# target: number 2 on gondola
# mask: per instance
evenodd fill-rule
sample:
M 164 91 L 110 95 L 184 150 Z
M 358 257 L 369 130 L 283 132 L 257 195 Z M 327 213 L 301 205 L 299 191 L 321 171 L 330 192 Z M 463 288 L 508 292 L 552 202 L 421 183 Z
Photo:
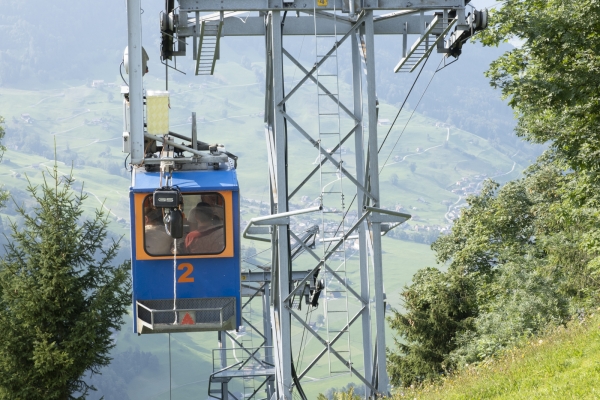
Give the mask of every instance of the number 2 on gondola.
M 185 272 L 179 277 L 178 282 L 179 283 L 189 283 L 194 282 L 194 277 L 190 276 L 194 269 L 192 264 L 188 263 L 183 263 L 178 266 L 178 270 L 184 270 L 185 268 Z

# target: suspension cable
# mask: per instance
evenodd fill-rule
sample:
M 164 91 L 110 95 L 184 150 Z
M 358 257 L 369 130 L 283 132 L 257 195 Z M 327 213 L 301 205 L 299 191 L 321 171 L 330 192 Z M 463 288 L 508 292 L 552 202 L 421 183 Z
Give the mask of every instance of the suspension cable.
M 428 89 L 433 79 L 439 70 L 439 69 L 436 69 L 429 82 L 422 94 L 419 101 L 413 110 L 412 114 L 399 137 L 396 141 L 394 148 L 397 144 L 407 126 L 410 119 L 418 107 L 421 101 Z M 425 65 L 423 65 L 413 84 L 402 105 L 388 132 L 386 135 L 386 140 L 394 125 L 399 114 L 407 100 L 411 92 Z M 357 194 L 355 193 L 351 202 L 344 215 L 344 220 L 351 209 L 353 204 L 356 199 Z M 336 236 L 339 231 L 341 226 L 339 224 L 336 230 Z M 383 142 L 378 151 L 378 155 L 383 147 Z M 329 247 L 333 246 L 333 242 L 329 244 Z M 377 173 L 380 174 L 383 168 Z M 443 60 L 443 57 L 441 62 L 440 60 L 440 65 Z M 390 154 L 391 156 L 391 151 Z M 389 155 L 388 158 L 389 160 Z M 387 163 L 387 158 L 386 161 Z M 439 68 L 439 64 L 438 67 Z
M 423 64 L 410 89 L 406 96 L 393 121 L 387 133 L 378 150 L 378 154 L 380 152 L 392 130 L 398 118 L 406 103 L 416 84 L 427 63 L 429 59 L 429 57 L 428 57 Z
M 443 57 L 427 85 L 420 98 L 417 104 L 413 110 L 403 129 L 400 134 L 393 147 L 380 170 L 379 175 L 385 167 L 388 161 L 396 147 L 399 141 L 411 120 L 415 112 L 423 98 L 434 78 L 437 72 L 439 67 L 444 59 Z M 381 151 L 381 146 L 380 149 Z

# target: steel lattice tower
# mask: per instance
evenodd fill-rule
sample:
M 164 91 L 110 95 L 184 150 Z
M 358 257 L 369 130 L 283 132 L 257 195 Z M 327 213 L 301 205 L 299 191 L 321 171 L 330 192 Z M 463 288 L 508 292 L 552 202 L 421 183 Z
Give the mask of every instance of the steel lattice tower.
M 366 389 L 367 397 L 388 393 L 389 381 L 386 368 L 385 302 L 381 236 L 390 229 L 407 220 L 409 215 L 383 210 L 379 179 L 378 102 L 375 81 L 376 74 L 375 35 L 397 35 L 404 46 L 396 72 L 411 72 L 434 51 L 448 55 L 459 55 L 462 44 L 474 31 L 484 27 L 487 14 L 477 13 L 465 14 L 466 0 L 179 0 L 176 8 L 173 0 L 166 0 L 165 21 L 162 25 L 163 41 L 171 39 L 171 48 L 163 48 L 163 59 L 168 60 L 192 53 L 196 74 L 213 74 L 219 54 L 219 41 L 228 36 L 264 36 L 265 42 L 266 79 L 265 96 L 265 134 L 269 159 L 270 215 L 250 220 L 243 237 L 272 243 L 270 274 L 247 274 L 245 282 L 260 282 L 256 290 L 263 296 L 264 334 L 263 369 L 256 376 L 263 376 L 268 398 L 291 399 L 294 391 L 301 392 L 300 383 L 309 371 L 323 359 L 335 360 L 360 380 Z M 127 0 L 128 21 L 129 81 L 131 164 L 138 165 L 144 162 L 144 123 L 140 0 Z M 347 307 L 343 323 L 324 335 L 305 322 L 298 312 L 294 299 L 311 298 L 328 288 L 319 286 L 320 279 L 357 305 L 352 311 Z M 304 84 L 315 85 L 319 103 L 329 102 L 332 117 L 337 123 L 334 139 L 326 143 L 329 128 L 319 122 L 317 130 L 293 109 L 293 101 Z M 288 149 L 292 133 L 307 140 L 315 149 L 309 162 L 317 155 L 316 165 L 300 184 L 292 185 L 289 178 Z M 327 171 L 341 184 L 339 208 L 330 206 L 324 199 L 335 192 L 321 184 L 319 201 L 303 209 L 290 210 L 290 200 L 302 194 L 305 188 Z M 323 349 L 302 371 L 294 369 L 291 333 L 293 324 L 305 330 L 320 343 Z M 336 211 L 338 216 L 332 217 L 341 228 L 327 233 L 323 223 L 319 233 L 320 251 L 315 250 L 307 238 L 317 234 L 294 231 L 293 222 L 298 216 Z M 304 67 L 284 45 L 285 37 L 294 35 L 328 39 L 328 49 L 317 48 L 314 66 Z M 359 285 L 351 284 L 333 261 L 349 240 L 357 240 Z M 339 349 L 354 324 L 361 324 L 362 370 L 356 369 L 349 356 Z M 340 97 L 337 70 L 339 62 L 352 66 L 352 103 L 345 104 Z M 311 270 L 299 271 L 293 268 L 294 255 L 298 250 L 315 259 Z M 284 57 L 304 74 L 286 88 Z M 338 50 L 345 42 L 351 46 L 350 59 L 344 59 Z M 354 155 L 341 155 L 344 143 L 354 144 Z M 408 35 L 417 35 L 417 42 L 408 47 Z M 193 50 L 186 49 L 186 38 L 192 38 Z M 335 72 L 326 72 L 335 57 Z M 320 120 L 329 114 L 319 108 L 318 115 Z M 351 221 L 346 217 L 351 211 L 356 217 Z M 247 12 L 243 21 L 235 16 Z M 250 359 L 260 353 L 248 351 Z M 222 399 L 228 396 L 226 389 L 221 392 Z M 333 84 L 326 76 L 336 76 Z M 221 383 L 229 379 L 223 373 Z

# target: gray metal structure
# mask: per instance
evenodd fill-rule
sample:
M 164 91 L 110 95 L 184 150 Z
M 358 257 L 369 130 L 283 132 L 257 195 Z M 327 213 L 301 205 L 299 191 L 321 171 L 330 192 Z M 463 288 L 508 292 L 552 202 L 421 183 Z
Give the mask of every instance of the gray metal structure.
M 269 216 L 251 220 L 244 232 L 244 238 L 271 242 L 271 267 L 269 272 L 249 274 L 244 281 L 248 297 L 262 296 L 264 307 L 263 343 L 255 349 L 245 349 L 252 369 L 227 365 L 224 346 L 216 353 L 223 358 L 211 377 L 211 383 L 221 382 L 221 389 L 212 389 L 211 395 L 229 399 L 227 384 L 234 377 L 264 377 L 264 388 L 269 399 L 291 399 L 295 390 L 303 398 L 301 383 L 306 374 L 326 356 L 336 361 L 363 383 L 367 398 L 389 393 L 389 381 L 386 369 L 385 302 L 381 236 L 411 216 L 383 209 L 379 182 L 378 103 L 375 81 L 375 35 L 397 35 L 404 46 L 395 72 L 412 71 L 435 50 L 446 55 L 459 55 L 461 46 L 474 31 L 484 28 L 486 13 L 466 13 L 466 0 L 179 0 L 177 8 L 172 0 L 167 0 L 163 28 L 163 61 L 193 53 L 196 74 L 212 74 L 220 54 L 219 43 L 228 36 L 264 36 L 266 48 L 265 129 L 268 155 L 271 195 Z M 144 163 L 144 134 L 140 0 L 128 0 L 129 94 L 130 109 L 127 124 L 132 165 Z M 326 285 L 337 288 L 358 305 L 357 310 L 346 309 L 345 325 L 325 335 L 316 330 L 299 315 L 294 298 L 301 296 L 318 296 L 317 281 L 322 276 L 327 276 Z M 332 116 L 338 120 L 338 138 L 329 148 L 324 144 L 326 128 L 303 126 L 293 108 L 293 101 L 302 88 L 309 84 L 316 88 L 318 98 L 332 102 Z M 290 201 L 298 196 L 319 175 L 323 179 L 325 168 L 329 168 L 347 193 L 356 196 L 352 206 L 356 219 L 350 222 L 347 217 L 350 207 L 341 191 L 341 209 L 324 204 L 324 197 L 333 193 L 322 188 L 318 204 L 302 210 L 290 211 Z M 316 166 L 298 186 L 292 188 L 288 176 L 288 137 L 294 131 L 313 145 L 318 156 Z M 292 229 L 291 222 L 301 214 L 330 212 L 341 228 L 329 233 L 321 228 L 319 243 L 321 254 L 306 243 L 306 237 Z M 335 84 L 326 81 L 326 66 L 345 42 L 351 45 L 351 59 L 343 61 L 352 65 L 352 104 L 345 104 L 340 98 L 336 59 Z M 305 68 L 284 45 L 284 38 L 291 35 L 333 38 L 327 51 L 317 49 L 314 65 Z M 301 371 L 295 371 L 292 356 L 295 349 L 291 340 L 292 325 L 305 330 L 322 345 L 322 351 Z M 332 266 L 337 253 L 344 251 L 348 240 L 357 240 L 360 287 L 355 287 Z M 352 324 L 360 324 L 363 369 L 359 370 L 347 355 L 338 346 L 348 336 Z M 294 271 L 292 254 L 297 250 L 314 259 L 314 267 L 308 271 Z M 290 88 L 284 85 L 285 57 L 304 74 Z M 342 145 L 354 137 L 354 163 L 342 159 Z M 408 47 L 408 35 L 417 35 L 415 45 Z M 350 127 L 342 132 L 342 125 Z

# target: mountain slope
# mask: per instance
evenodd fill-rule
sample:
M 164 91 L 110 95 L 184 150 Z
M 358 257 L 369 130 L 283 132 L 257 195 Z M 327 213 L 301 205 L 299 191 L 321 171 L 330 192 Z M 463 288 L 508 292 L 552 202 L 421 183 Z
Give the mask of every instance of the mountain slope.
M 582 323 L 578 321 L 573 322 L 566 328 L 559 328 L 547 336 L 531 339 L 522 347 L 510 351 L 498 360 L 482 366 L 470 368 L 448 379 L 441 386 L 431 386 L 418 391 L 405 390 L 396 394 L 393 399 L 564 399 L 597 399 L 600 395 L 599 383 L 600 379 L 600 342 L 599 317 L 592 315 Z

